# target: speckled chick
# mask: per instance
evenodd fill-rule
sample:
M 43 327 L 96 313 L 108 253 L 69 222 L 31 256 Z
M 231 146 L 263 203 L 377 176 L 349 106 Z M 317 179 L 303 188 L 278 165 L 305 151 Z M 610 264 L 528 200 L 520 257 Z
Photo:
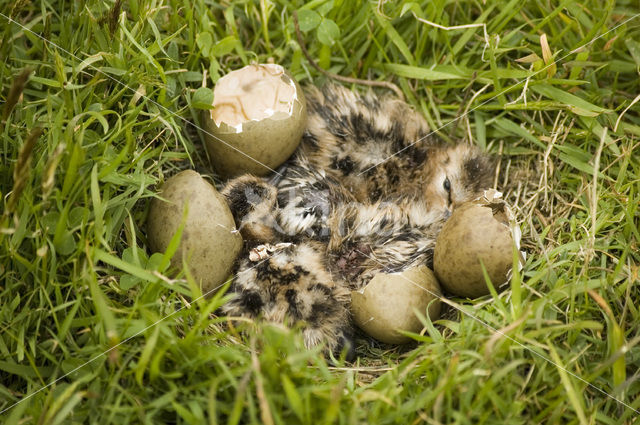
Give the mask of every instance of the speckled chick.
M 423 117 L 404 102 L 392 97 L 378 97 L 371 93 L 362 95 L 338 85 L 329 85 L 322 89 L 307 89 L 308 125 L 299 148 L 275 177 L 263 178 L 246 175 L 229 181 L 222 192 L 228 202 L 238 228 L 245 239 L 245 251 L 237 262 L 236 273 L 231 289 L 235 297 L 222 309 L 223 313 L 287 323 L 301 323 L 307 346 L 323 344 L 327 350 L 336 353 L 345 348 L 352 357 L 352 330 L 349 318 L 349 291 L 361 288 L 378 272 L 400 271 L 420 263 L 431 267 L 435 240 L 443 224 L 457 206 L 480 196 L 483 190 L 490 187 L 494 168 L 493 160 L 477 148 L 466 144 L 450 145 L 432 136 Z

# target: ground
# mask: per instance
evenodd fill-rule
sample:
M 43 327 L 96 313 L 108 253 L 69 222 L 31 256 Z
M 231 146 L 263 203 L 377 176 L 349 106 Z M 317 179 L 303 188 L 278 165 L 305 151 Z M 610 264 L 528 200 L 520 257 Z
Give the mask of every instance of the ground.
M 636 423 L 640 410 L 640 289 L 639 285 L 640 123 L 640 8 L 636 1 L 445 1 L 388 3 L 331 1 L 165 1 L 41 2 L 0 1 L 0 327 L 0 414 L 4 423 L 397 423 Z M 516 209 L 523 231 L 527 262 L 502 293 L 474 300 L 455 298 L 441 320 L 430 322 L 410 346 L 391 347 L 360 336 L 356 364 L 329 363 L 319 350 L 305 350 L 297 332 L 249 323 L 228 327 L 224 318 L 210 319 L 224 296 L 187 302 L 199 293 L 191 278 L 168 269 L 168 257 L 148 253 L 143 222 L 156 184 L 179 169 L 193 168 L 219 182 L 209 167 L 198 127 L 202 109 L 218 76 L 254 61 L 281 63 L 302 83 L 320 85 L 328 78 L 310 65 L 298 44 L 291 12 L 297 10 L 304 44 L 319 66 L 341 76 L 393 82 L 444 140 L 470 142 L 502 156 L 495 181 Z

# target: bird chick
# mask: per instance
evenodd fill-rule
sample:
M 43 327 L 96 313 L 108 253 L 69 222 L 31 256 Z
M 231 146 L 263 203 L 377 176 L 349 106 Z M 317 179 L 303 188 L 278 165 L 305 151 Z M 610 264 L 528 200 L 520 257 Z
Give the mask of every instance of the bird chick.
M 227 314 L 291 323 L 301 323 L 307 346 L 323 343 L 328 351 L 335 352 L 354 346 L 349 340 L 353 334 L 349 320 L 349 291 L 362 288 L 377 272 L 395 272 L 421 264 L 431 267 L 435 240 L 443 224 L 457 206 L 480 196 L 491 185 L 494 163 L 490 157 L 473 146 L 464 144 L 450 145 L 432 135 L 424 118 L 406 103 L 393 97 L 359 94 L 336 84 L 321 89 L 311 88 L 307 90 L 308 125 L 299 148 L 286 164 L 280 176 L 268 178 L 242 176 L 228 182 L 223 191 L 238 226 L 245 239 L 245 250 L 239 259 L 231 290 L 234 297 L 222 310 Z

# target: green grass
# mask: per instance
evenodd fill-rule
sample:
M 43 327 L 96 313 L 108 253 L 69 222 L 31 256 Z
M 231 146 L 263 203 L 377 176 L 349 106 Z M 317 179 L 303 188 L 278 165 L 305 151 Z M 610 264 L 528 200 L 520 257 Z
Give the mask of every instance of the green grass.
M 0 168 L 0 407 L 3 423 L 403 423 L 637 423 L 640 406 L 640 103 L 631 104 L 640 92 L 640 16 L 618 27 L 640 11 L 637 1 L 440 0 L 398 4 L 355 1 L 218 1 L 139 0 L 99 2 L 4 0 L 0 8 Z M 292 11 L 298 10 L 308 50 L 322 67 L 340 75 L 394 81 L 443 139 L 470 141 L 502 155 L 496 184 L 517 208 L 528 256 L 525 268 L 496 299 L 455 300 L 470 316 L 449 308 L 442 320 L 428 324 L 412 346 L 395 348 L 359 338 L 359 362 L 331 367 L 317 350 L 305 350 L 298 335 L 275 326 L 228 327 L 210 315 L 224 299 L 199 300 L 185 307 L 192 286 L 166 269 L 161 254 L 149 257 L 144 230 L 146 210 L 156 184 L 178 169 L 190 168 L 211 175 L 198 131 L 186 122 L 198 123 L 199 112 L 190 99 L 200 86 L 211 87 L 220 75 L 254 61 L 274 61 L 288 67 L 302 84 L 321 84 L 327 79 L 308 65 L 296 41 Z M 411 14 L 444 26 L 486 23 L 487 44 L 481 27 L 444 31 L 419 21 Z M 20 77 L 24 69 L 33 70 L 20 96 Z M 541 45 L 541 35 L 548 37 L 548 52 Z

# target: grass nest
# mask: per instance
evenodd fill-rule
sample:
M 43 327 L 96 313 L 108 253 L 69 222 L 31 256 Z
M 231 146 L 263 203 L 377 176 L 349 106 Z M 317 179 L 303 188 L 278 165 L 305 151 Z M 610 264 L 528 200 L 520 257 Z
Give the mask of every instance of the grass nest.
M 7 423 L 319 423 L 636 423 L 640 408 L 640 248 L 640 109 L 640 32 L 640 9 L 634 1 L 503 2 L 499 0 L 442 2 L 283 1 L 239 2 L 118 0 L 94 3 L 21 1 L 0 5 L 0 351 L 0 413 Z M 523 270 L 496 299 L 460 300 L 408 347 L 389 347 L 359 337 L 359 364 L 329 364 L 319 350 L 306 350 L 296 332 L 275 325 L 230 327 L 210 314 L 226 300 L 221 296 L 189 302 L 189 283 L 168 273 L 161 256 L 149 254 L 142 226 L 157 184 L 181 169 L 191 168 L 211 176 L 198 131 L 197 93 L 230 70 L 269 59 L 286 67 L 300 83 L 321 85 L 329 73 L 356 79 L 391 82 L 445 140 L 473 143 L 501 157 L 495 183 L 515 210 L 523 231 L 523 246 L 530 254 Z M 295 29 L 293 11 L 298 15 L 301 43 Z M 306 60 L 302 45 L 318 67 Z

